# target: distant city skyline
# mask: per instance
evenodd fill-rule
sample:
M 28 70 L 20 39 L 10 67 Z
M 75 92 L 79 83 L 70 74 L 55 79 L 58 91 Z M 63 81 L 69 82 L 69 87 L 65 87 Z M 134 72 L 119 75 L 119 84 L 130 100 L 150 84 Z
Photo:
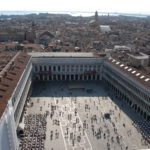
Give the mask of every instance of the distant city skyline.
M 88 11 L 88 12 L 92 11 L 92 12 L 97 10 L 99 12 L 113 12 L 132 13 L 150 13 L 150 1 L 148 0 L 123 0 L 125 1 L 117 0 L 103 0 L 105 1 L 99 0 L 94 0 L 90 1 L 80 0 L 73 1 L 69 0 L 53 0 L 55 1 L 45 0 L 40 1 L 32 0 L 21 1 L 19 0 L 4 0 L 6 1 L 1 1 L 0 10 L 1 11 L 80 11 L 84 12 Z

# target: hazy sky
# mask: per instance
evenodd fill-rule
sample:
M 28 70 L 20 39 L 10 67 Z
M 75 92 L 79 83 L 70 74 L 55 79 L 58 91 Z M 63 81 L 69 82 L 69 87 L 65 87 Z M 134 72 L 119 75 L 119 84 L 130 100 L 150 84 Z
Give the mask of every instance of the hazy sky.
M 97 10 L 103 12 L 130 12 L 145 13 L 150 12 L 150 0 L 1 0 L 0 3 L 0 10 L 17 10 L 42 11 L 95 11 Z

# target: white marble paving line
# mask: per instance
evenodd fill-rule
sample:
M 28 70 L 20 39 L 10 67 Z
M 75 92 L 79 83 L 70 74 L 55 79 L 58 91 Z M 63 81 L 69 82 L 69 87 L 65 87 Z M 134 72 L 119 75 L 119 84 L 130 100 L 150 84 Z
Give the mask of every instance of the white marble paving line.
M 62 129 L 61 121 L 60 121 L 60 118 L 59 121 L 60 121 L 60 129 L 61 129 L 62 137 L 63 137 L 64 145 L 65 145 L 65 150 L 68 150 L 67 146 L 66 145 L 65 137 L 64 137 L 63 129 Z M 56 106 L 56 101 L 54 96 L 54 101 Z M 56 110 L 59 115 L 58 110 Z M 58 117 L 59 118 L 59 117 Z
M 85 135 L 91 148 L 91 150 L 93 150 L 93 148 L 87 135 L 86 131 L 84 131 L 85 133 Z M 83 128 L 83 124 L 81 119 L 78 113 L 77 114 L 77 115 L 81 123 L 82 128 Z M 73 103 L 75 109 L 75 105 L 73 101 Z M 71 102 L 71 98 L 70 96 L 70 100 Z

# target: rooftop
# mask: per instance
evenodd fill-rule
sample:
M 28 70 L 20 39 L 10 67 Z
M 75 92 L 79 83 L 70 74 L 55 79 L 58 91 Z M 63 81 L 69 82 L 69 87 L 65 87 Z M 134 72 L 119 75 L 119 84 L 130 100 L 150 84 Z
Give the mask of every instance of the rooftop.
M 0 74 L 0 117 L 2 116 L 3 112 L 4 112 L 7 105 L 8 101 L 10 98 L 19 80 L 26 65 L 27 64 L 30 57 L 26 53 L 20 52 L 15 53 L 13 52 L 8 52 L 10 53 L 5 53 L 5 55 L 4 57 L 4 53 L 0 53 L 0 65 L 1 63 L 5 64 L 1 67 Z M 3 57 L 9 58 L 5 60 L 5 59 Z
M 118 69 L 130 76 L 132 78 L 136 80 L 147 88 L 150 89 L 150 76 L 149 76 L 144 73 L 143 72 L 131 67 L 124 64 L 112 58 L 109 58 L 108 62 L 110 63 Z
M 97 57 L 97 56 L 93 54 L 95 53 L 79 52 L 76 53 L 72 52 L 66 52 L 68 53 L 64 52 L 45 52 L 43 53 L 39 52 L 33 53 L 35 52 L 31 53 L 27 53 L 33 57 L 68 57 L 66 58 L 70 57 L 83 58 L 88 58 Z
M 127 54 L 131 57 L 132 57 L 136 59 L 149 59 L 149 56 L 147 54 L 141 53 L 134 53 L 132 54 Z

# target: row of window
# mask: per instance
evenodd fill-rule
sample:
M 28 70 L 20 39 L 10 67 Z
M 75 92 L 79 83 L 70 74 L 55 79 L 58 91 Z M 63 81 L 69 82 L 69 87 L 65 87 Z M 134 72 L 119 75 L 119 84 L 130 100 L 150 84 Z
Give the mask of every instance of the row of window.
M 89 71 L 87 70 L 93 71 L 97 70 L 95 71 L 100 71 L 101 67 L 101 65 L 65 65 L 59 66 L 61 65 L 49 66 L 41 65 L 39 66 L 35 66 L 34 68 L 35 72 L 42 71 L 51 71 L 49 72 L 54 71 L 84 71 L 82 70 L 87 71 L 85 70 Z
M 61 75 L 60 74 L 56 75 L 37 75 L 35 76 L 35 80 L 47 81 L 56 80 L 100 80 L 101 75 L 80 75 L 74 74 L 76 75 L 72 74 L 68 75 L 69 74 L 65 75 Z

